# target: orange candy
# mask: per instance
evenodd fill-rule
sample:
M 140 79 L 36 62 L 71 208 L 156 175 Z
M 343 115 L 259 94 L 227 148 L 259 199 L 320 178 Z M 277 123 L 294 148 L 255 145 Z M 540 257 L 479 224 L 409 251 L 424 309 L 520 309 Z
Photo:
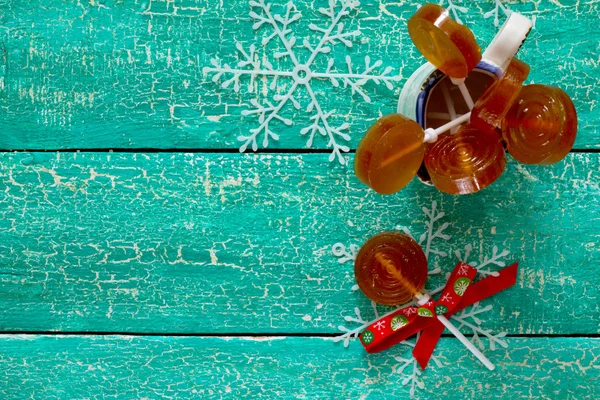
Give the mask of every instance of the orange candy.
M 575 141 L 577 130 L 577 115 L 573 103 L 566 93 L 558 88 L 542 85 L 533 84 L 524 87 L 503 122 L 502 129 L 502 136 L 506 142 L 508 151 L 518 161 L 528 164 L 553 164 L 563 159 L 570 151 Z
M 355 158 L 355 172 L 360 181 L 367 185 L 380 194 L 392 194 L 404 188 L 416 174 L 423 160 L 425 150 L 423 129 L 415 122 L 399 114 L 391 114 L 380 119 L 370 128 L 358 147 Z
M 367 297 L 378 303 L 386 305 L 397 305 L 406 303 L 415 297 L 424 287 L 428 272 L 428 263 L 424 253 L 418 243 L 408 236 L 397 232 L 385 232 L 372 237 L 363 245 L 357 255 L 355 263 L 355 276 L 358 285 Z
M 449 76 L 455 78 L 463 78 L 481 61 L 481 49 L 477 43 L 472 32 L 464 26 L 451 19 L 448 11 L 436 4 L 425 4 L 408 20 L 408 30 L 414 44 L 424 57 L 437 68 Z
M 502 78 L 493 83 L 482 95 L 475 104 L 470 119 L 470 123 L 477 128 L 483 131 L 490 132 L 495 132 L 500 127 L 505 116 L 521 91 L 522 85 L 529 73 L 530 67 L 526 64 L 513 57 Z
M 467 194 L 474 193 L 488 186 L 501 176 L 506 164 L 505 153 L 500 137 L 495 132 L 481 131 L 470 125 L 464 125 L 455 135 L 442 135 L 438 140 L 428 148 L 425 157 L 425 164 L 434 185 L 440 191 L 451 194 Z

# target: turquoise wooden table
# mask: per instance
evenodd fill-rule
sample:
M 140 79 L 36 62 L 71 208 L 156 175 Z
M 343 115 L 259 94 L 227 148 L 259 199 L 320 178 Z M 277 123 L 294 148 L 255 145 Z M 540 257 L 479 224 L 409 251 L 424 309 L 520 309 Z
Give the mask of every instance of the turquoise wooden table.
M 406 21 L 422 2 L 385 0 L 264 2 L 260 0 L 88 0 L 0 0 L 0 322 L 0 398 L 40 398 L 401 398 L 446 399 L 600 399 L 600 273 L 600 201 L 599 24 L 600 1 L 445 1 L 485 48 L 505 18 L 505 7 L 535 19 L 535 26 L 519 57 L 533 67 L 528 82 L 558 85 L 574 99 L 581 126 L 574 150 L 561 163 L 548 167 L 520 165 L 510 158 L 505 174 L 492 186 L 475 195 L 453 198 L 415 180 L 396 196 L 378 196 L 358 182 L 351 168 L 354 150 L 367 127 L 382 114 L 393 112 L 404 81 L 424 62 L 407 37 Z M 465 256 L 486 274 L 518 260 L 520 264 L 517 285 L 458 316 L 462 331 L 483 347 L 497 369 L 490 373 L 450 335 L 444 335 L 434 353 L 436 360 L 420 375 L 409 355 L 412 341 L 369 356 L 353 334 L 388 308 L 375 308 L 354 286 L 352 259 L 355 247 L 380 230 L 406 229 L 418 239 L 437 216 L 431 231 L 443 228 L 430 253 L 431 289 Z

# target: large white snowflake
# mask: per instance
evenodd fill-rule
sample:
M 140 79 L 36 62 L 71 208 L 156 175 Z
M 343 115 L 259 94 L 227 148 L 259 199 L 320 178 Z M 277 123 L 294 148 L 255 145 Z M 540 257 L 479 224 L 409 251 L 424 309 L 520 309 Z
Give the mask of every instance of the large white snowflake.
M 211 59 L 212 66 L 203 68 L 204 74 L 213 74 L 212 81 L 221 82 L 223 88 L 233 87 L 236 92 L 240 91 L 243 78 L 247 79 L 248 92 L 256 91 L 258 79 L 265 79 L 269 82 L 268 89 L 274 92 L 279 88 L 286 87 L 285 94 L 272 94 L 272 101 L 266 99 L 263 104 L 254 98 L 250 102 L 252 107 L 241 113 L 246 116 L 258 116 L 258 126 L 249 130 L 249 134 L 239 136 L 238 140 L 242 142 L 240 153 L 251 147 L 255 152 L 258 148 L 257 140 L 262 135 L 262 146 L 267 148 L 270 140 L 279 140 L 278 135 L 273 125 L 277 122 L 290 126 L 294 121 L 284 112 L 292 107 L 310 114 L 311 124 L 301 129 L 301 134 L 307 136 L 307 147 L 311 147 L 317 133 L 327 138 L 327 147 L 332 149 L 330 162 L 337 158 L 341 164 L 346 163 L 342 153 L 349 151 L 349 147 L 341 143 L 351 140 L 348 132 L 350 126 L 347 122 L 337 123 L 332 118 L 334 110 L 324 110 L 313 86 L 316 80 L 328 81 L 335 87 L 349 88 L 352 95 L 358 94 L 365 103 L 371 101 L 364 87 L 366 83 L 384 84 L 389 89 L 393 88 L 392 82 L 398 81 L 400 76 L 392 75 L 393 67 L 388 67 L 378 73 L 383 61 L 372 62 L 369 56 L 364 57 L 364 66 L 355 68 L 349 55 L 345 57 L 345 70 L 337 69 L 333 56 L 328 59 L 327 67 L 323 70 L 316 70 L 314 63 L 319 56 L 330 54 L 336 45 L 350 47 L 360 34 L 360 30 L 347 31 L 343 21 L 360 5 L 358 0 L 329 0 L 328 6 L 317 10 L 328 20 L 324 27 L 311 23 L 308 28 L 321 38 L 316 45 L 312 45 L 306 38 L 300 42 L 290 27 L 302 17 L 292 0 L 283 7 L 282 13 L 275 13 L 271 4 L 261 0 L 252 0 L 250 16 L 256 21 L 252 27 L 256 30 L 267 28 L 271 32 L 261 41 L 262 51 L 273 40 L 279 40 L 283 50 L 272 54 L 278 65 L 274 65 L 269 54 L 259 55 L 256 45 L 251 45 L 247 50 L 237 41 L 236 46 L 239 53 L 236 65 L 222 64 L 218 58 Z M 302 88 L 307 92 L 308 104 L 301 105 L 296 92 Z M 286 70 L 281 60 L 290 61 L 293 67 Z
M 438 209 L 437 202 L 433 201 L 431 208 L 423 207 L 422 211 L 426 214 L 425 229 L 421 236 L 417 240 L 407 228 L 395 227 L 412 237 L 423 247 L 430 266 L 429 275 L 440 274 L 442 271 L 432 259 L 437 258 L 444 259 L 448 257 L 448 252 L 439 249 L 439 244 L 452 238 L 446 232 L 450 225 L 446 222 L 440 222 L 446 214 Z M 506 335 L 505 331 L 495 335 L 491 330 L 482 328 L 480 315 L 491 310 L 493 306 L 480 307 L 479 302 L 450 317 L 463 333 L 472 335 L 471 341 L 483 350 L 485 346 L 482 337 L 487 339 L 491 350 L 495 350 L 497 345 L 507 348 L 507 343 L 502 338 Z M 410 396 L 414 396 L 415 388 L 424 389 L 422 372 L 412 354 L 412 349 L 416 343 L 415 339 L 409 339 L 398 344 L 395 348 L 403 349 L 402 354 L 392 357 L 401 364 L 395 366 L 395 372 L 403 375 L 402 384 L 410 387 Z M 363 330 L 382 317 L 389 315 L 402 308 L 414 305 L 414 301 L 392 309 L 386 308 L 386 313 L 380 313 L 379 306 L 371 300 L 371 307 L 370 318 L 363 318 L 361 311 L 357 306 L 352 315 L 344 317 L 345 321 L 355 324 L 351 329 L 341 324 L 338 329 L 344 333 L 334 339 L 335 342 L 343 341 L 345 347 L 349 346 L 350 340 L 357 337 Z M 490 265 L 505 267 L 502 259 L 510 253 L 506 250 L 499 252 L 497 246 L 493 247 L 491 256 L 485 256 L 481 262 L 469 261 L 472 250 L 472 245 L 468 244 L 463 247 L 464 252 L 457 250 L 453 253 L 458 261 L 465 262 L 477 269 L 481 276 L 497 275 L 497 272 L 491 270 Z M 340 243 L 336 243 L 332 249 L 333 255 L 342 263 L 353 262 L 356 258 L 359 246 L 353 244 L 347 247 Z M 444 284 L 427 292 L 433 296 L 443 291 Z M 442 363 L 434 356 L 432 360 L 435 366 L 442 367 Z M 449 269 L 454 268 L 453 262 L 447 262 Z M 354 284 L 351 289 L 356 292 L 359 288 Z

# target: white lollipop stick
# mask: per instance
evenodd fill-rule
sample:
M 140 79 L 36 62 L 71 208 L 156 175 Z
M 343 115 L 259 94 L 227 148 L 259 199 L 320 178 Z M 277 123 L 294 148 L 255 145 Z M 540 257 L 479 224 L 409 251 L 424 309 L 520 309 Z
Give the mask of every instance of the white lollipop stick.
M 474 106 L 474 103 L 472 98 L 464 82 L 458 85 L 459 89 L 460 90 L 469 109 L 470 110 L 472 110 Z
M 424 131 L 425 135 L 424 136 L 424 142 L 432 143 L 436 141 L 439 135 L 445 132 L 466 122 L 470 119 L 471 112 L 469 112 L 435 129 L 429 128 Z
M 447 85 L 443 81 L 442 86 L 442 93 L 450 116 L 449 120 L 453 120 L 457 118 L 457 115 L 455 110 L 454 103 L 450 95 Z M 451 133 L 455 133 L 457 128 L 455 127 L 456 128 L 452 128 Z
M 481 353 L 481 351 L 474 346 L 473 343 L 466 338 L 447 318 L 442 315 L 437 315 L 437 319 L 469 350 L 472 354 L 490 370 L 495 370 L 495 365 Z M 414 297 L 418 300 L 417 303 L 422 306 L 430 300 L 430 296 L 419 293 Z
M 474 103 L 472 98 L 464 82 L 465 82 L 465 78 L 460 79 L 450 78 L 450 79 L 459 89 L 470 111 L 474 108 Z
M 436 129 L 429 128 L 424 131 L 424 138 L 423 143 L 432 143 L 436 141 L 439 135 L 445 132 L 466 122 L 470 119 L 471 112 L 469 112 L 461 116 Z M 383 161 L 380 166 L 384 167 L 388 165 L 401 158 L 412 151 L 413 151 L 422 146 L 417 142 L 408 147 L 403 148 L 401 151 Z
M 473 343 L 466 338 L 447 318 L 442 315 L 438 315 L 437 317 L 440 322 L 463 344 L 472 354 L 476 356 L 478 360 L 484 364 L 489 370 L 494 370 L 496 366 L 480 352 L 473 344 Z

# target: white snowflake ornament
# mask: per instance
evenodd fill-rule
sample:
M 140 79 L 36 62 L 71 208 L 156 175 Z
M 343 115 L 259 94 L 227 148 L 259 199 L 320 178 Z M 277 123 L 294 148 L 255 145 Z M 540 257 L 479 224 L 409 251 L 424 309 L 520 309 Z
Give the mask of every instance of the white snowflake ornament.
M 453 0 L 447 0 L 448 5 L 444 7 L 449 11 L 447 12 L 453 13 L 454 21 L 455 19 L 458 23 L 462 24 L 462 20 L 460 18 L 459 13 L 467 13 L 468 9 L 465 7 L 459 6 L 454 4 Z M 444 6 L 444 4 L 446 0 L 441 0 L 439 4 L 440 6 Z
M 358 0 L 329 0 L 328 7 L 318 8 L 319 13 L 328 20 L 324 27 L 311 22 L 309 29 L 319 37 L 318 43 L 312 46 L 306 38 L 299 42 L 290 26 L 300 20 L 301 15 L 292 1 L 288 2 L 281 14 L 274 13 L 272 5 L 264 0 L 253 0 L 248 3 L 252 8 L 249 16 L 255 20 L 253 30 L 266 29 L 272 30 L 261 42 L 262 52 L 271 41 L 279 41 L 282 50 L 260 57 L 256 46 L 252 45 L 246 50 L 239 42 L 235 44 L 239 54 L 236 65 L 222 64 L 218 58 L 211 59 L 212 66 L 203 67 L 203 74 L 213 74 L 212 79 L 215 83 L 220 82 L 223 89 L 232 87 L 235 92 L 242 90 L 243 80 L 247 80 L 248 93 L 255 93 L 258 79 L 267 79 L 269 91 L 276 92 L 285 87 L 285 94 L 272 94 L 272 101 L 266 99 L 263 104 L 256 99 L 250 100 L 250 108 L 241 113 L 245 116 L 257 116 L 258 126 L 249 130 L 249 134 L 239 135 L 238 140 L 242 142 L 239 152 L 245 152 L 249 146 L 256 152 L 258 148 L 258 140 L 262 135 L 262 146 L 267 148 L 270 140 L 279 140 L 276 127 L 278 122 L 290 127 L 294 123 L 286 111 L 291 108 L 311 114 L 310 118 L 311 124 L 301 129 L 300 133 L 307 137 L 306 146 L 311 148 L 317 133 L 326 138 L 328 148 L 332 149 L 329 161 L 336 159 L 343 165 L 346 161 L 342 155 L 351 149 L 342 143 L 350 140 L 349 129 L 351 124 L 335 122 L 333 116 L 335 110 L 327 110 L 323 108 L 314 86 L 317 81 L 328 82 L 334 87 L 343 87 L 349 89 L 351 95 L 359 94 L 361 101 L 372 102 L 365 87 L 366 83 L 383 84 L 389 89 L 393 89 L 393 83 L 399 80 L 400 76 L 392 74 L 393 68 L 388 66 L 381 72 L 382 60 L 372 62 L 369 56 L 364 57 L 364 66 L 356 68 L 349 55 L 345 57 L 345 68 L 341 70 L 335 66 L 334 57 L 330 56 L 325 70 L 318 70 L 314 63 L 319 56 L 326 57 L 336 48 L 353 46 L 353 42 L 360 34 L 360 30 L 347 31 L 343 21 L 360 5 Z M 297 94 L 303 88 L 308 96 L 308 104 L 301 104 Z M 285 64 L 279 60 L 289 61 L 293 67 L 284 68 Z
M 512 11 L 502 4 L 502 0 L 493 0 L 495 1 L 495 5 L 494 9 L 484 14 L 484 18 L 488 18 L 492 16 L 494 16 L 494 24 L 497 28 L 499 26 L 500 18 L 499 14 L 501 10 L 507 18 L 508 17 L 512 14 Z

